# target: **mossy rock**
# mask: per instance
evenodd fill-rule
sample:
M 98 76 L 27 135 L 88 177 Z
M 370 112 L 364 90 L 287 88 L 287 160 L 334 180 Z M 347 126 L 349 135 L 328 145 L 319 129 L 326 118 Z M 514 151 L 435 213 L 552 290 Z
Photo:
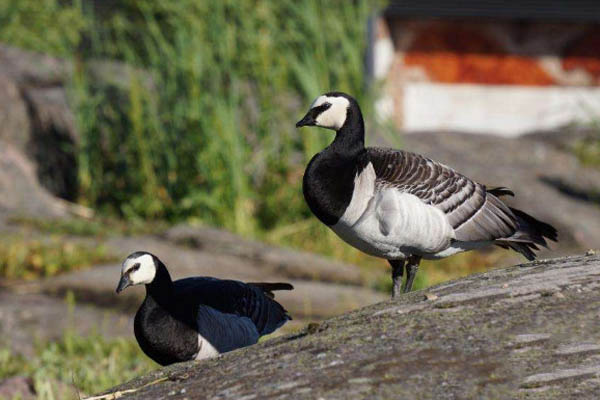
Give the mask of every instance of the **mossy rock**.
M 120 391 L 124 399 L 193 398 L 220 399 L 305 398 L 309 399 L 400 398 L 440 399 L 449 398 L 600 398 L 600 256 L 586 255 L 529 263 L 467 277 L 371 306 L 310 326 L 301 332 L 271 340 L 209 360 L 172 365 L 112 389 L 106 393 Z

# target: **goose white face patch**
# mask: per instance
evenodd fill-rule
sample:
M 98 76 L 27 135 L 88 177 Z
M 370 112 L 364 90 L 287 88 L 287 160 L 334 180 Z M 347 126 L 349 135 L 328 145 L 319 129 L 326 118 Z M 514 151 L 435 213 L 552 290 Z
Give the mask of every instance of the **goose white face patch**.
M 350 105 L 349 100 L 341 96 L 330 96 L 322 95 L 317 98 L 310 107 L 312 109 L 320 106 L 325 103 L 331 104 L 331 106 L 316 117 L 316 126 L 335 130 L 339 130 L 345 123 L 347 116 L 347 111 Z
M 138 257 L 126 259 L 123 264 L 121 274 L 123 275 L 129 272 L 129 278 L 132 285 L 144 284 L 148 284 L 152 282 L 156 274 L 156 266 L 153 257 L 147 253 Z

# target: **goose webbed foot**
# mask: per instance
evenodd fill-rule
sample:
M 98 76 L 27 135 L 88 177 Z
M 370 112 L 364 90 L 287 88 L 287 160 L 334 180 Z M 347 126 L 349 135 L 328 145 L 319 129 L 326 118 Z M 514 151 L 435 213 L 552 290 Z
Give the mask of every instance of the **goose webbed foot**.
M 411 255 L 413 256 L 408 257 L 407 262 L 405 267 L 407 274 L 406 282 L 404 288 L 403 293 L 407 293 L 411 291 L 413 284 L 421 259 L 420 256 Z
M 392 293 L 392 298 L 399 296 L 402 292 L 401 287 L 402 289 L 402 280 L 405 261 L 403 260 L 388 260 L 388 261 L 392 268 L 392 278 L 393 282 Z

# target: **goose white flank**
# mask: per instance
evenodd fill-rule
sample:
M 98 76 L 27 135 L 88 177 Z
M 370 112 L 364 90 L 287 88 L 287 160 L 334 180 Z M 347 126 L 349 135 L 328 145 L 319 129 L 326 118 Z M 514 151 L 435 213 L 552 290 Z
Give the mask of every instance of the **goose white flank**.
M 121 277 L 116 290 L 117 294 L 129 286 L 144 284 L 146 288 L 146 296 L 135 316 L 134 325 L 135 336 L 143 352 L 160 365 L 167 365 L 177 362 L 214 357 L 222 353 L 257 343 L 259 337 L 273 332 L 288 321 L 292 319 L 284 308 L 274 300 L 274 290 L 293 290 L 292 284 L 284 283 L 245 283 L 233 280 L 224 280 L 208 277 L 193 277 L 173 281 L 166 267 L 158 257 L 147 252 L 135 252 L 128 256 L 122 264 Z
M 438 259 L 458 253 L 491 245 L 513 250 L 532 260 L 540 246 L 547 247 L 547 239 L 557 241 L 557 232 L 554 227 L 504 203 L 500 198 L 507 195 L 513 196 L 513 191 L 502 187 L 491 189 L 466 177 L 447 166 L 417 154 L 394 149 L 365 147 L 365 127 L 360 107 L 354 98 L 344 93 L 332 92 L 320 96 L 314 101 L 306 115 L 297 123 L 296 127 L 313 126 L 326 128 L 337 132 L 331 144 L 312 158 L 306 169 L 303 180 L 303 191 L 306 202 L 318 219 L 329 227 L 344 241 L 370 255 L 387 259 L 392 268 L 393 297 L 401 293 L 404 269 L 407 275 L 403 291 L 410 292 L 421 259 Z

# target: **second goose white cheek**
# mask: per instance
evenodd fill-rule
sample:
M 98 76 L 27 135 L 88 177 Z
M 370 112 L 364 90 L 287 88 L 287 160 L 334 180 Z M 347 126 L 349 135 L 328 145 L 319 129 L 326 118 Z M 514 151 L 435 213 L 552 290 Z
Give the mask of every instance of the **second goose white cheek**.
M 325 128 L 332 129 L 337 131 L 343 126 L 346 120 L 349 105 L 349 101 L 343 97 L 325 97 L 323 105 L 327 105 L 327 107 L 315 117 L 315 125 Z
M 142 265 L 142 267 L 137 270 L 130 273 L 130 279 L 133 284 L 147 284 L 151 283 L 154 279 L 156 273 L 156 269 L 152 266 L 146 265 Z

